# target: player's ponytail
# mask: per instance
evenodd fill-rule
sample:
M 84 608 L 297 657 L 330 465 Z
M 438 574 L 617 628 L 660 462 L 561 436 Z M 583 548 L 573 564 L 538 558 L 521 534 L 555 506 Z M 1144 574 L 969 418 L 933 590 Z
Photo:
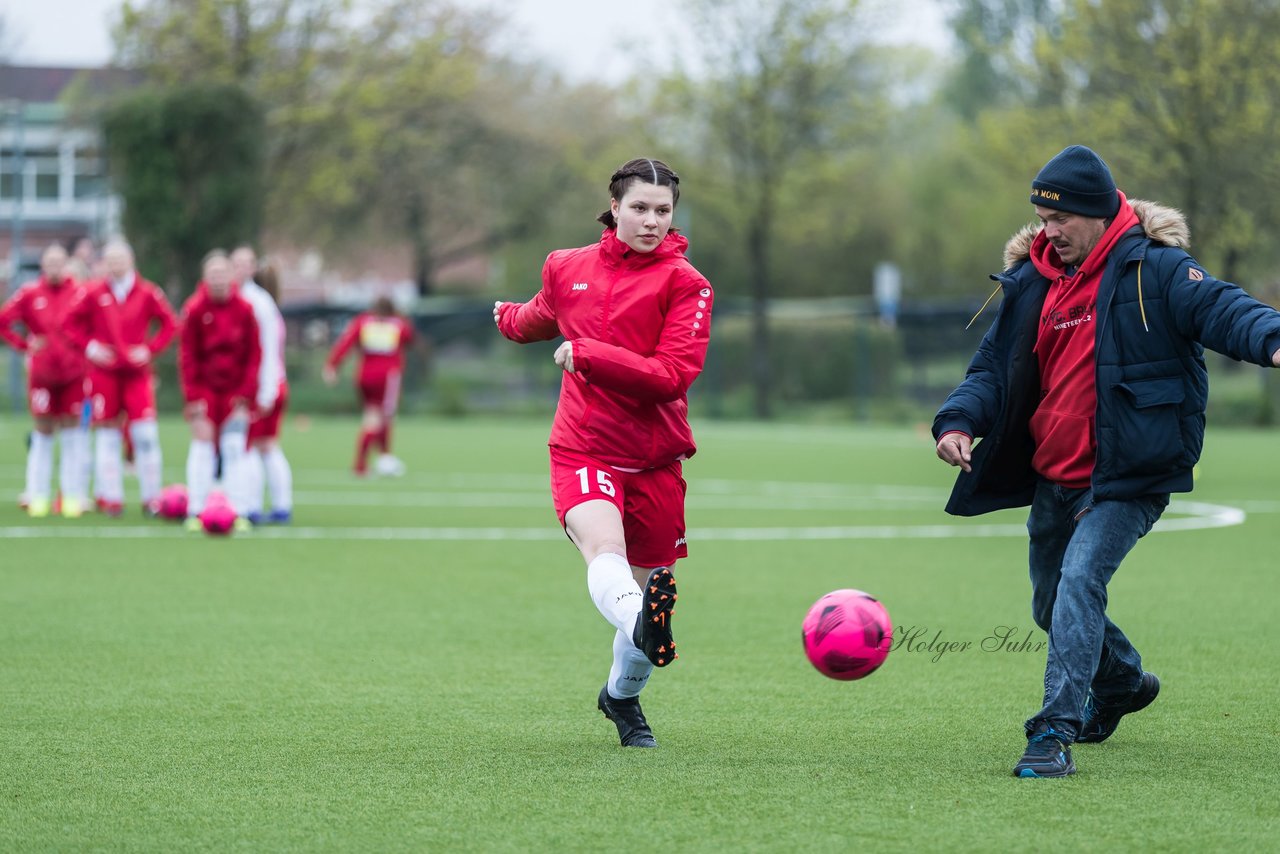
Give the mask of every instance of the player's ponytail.
M 614 172 L 610 179 L 609 192 L 612 199 L 620 202 L 629 187 L 636 181 L 662 186 L 670 186 L 672 193 L 672 202 L 673 208 L 679 199 L 679 177 L 669 166 L 660 160 L 645 158 L 638 158 L 627 162 Z M 611 229 L 616 229 L 617 223 L 611 209 L 606 209 L 596 220 Z

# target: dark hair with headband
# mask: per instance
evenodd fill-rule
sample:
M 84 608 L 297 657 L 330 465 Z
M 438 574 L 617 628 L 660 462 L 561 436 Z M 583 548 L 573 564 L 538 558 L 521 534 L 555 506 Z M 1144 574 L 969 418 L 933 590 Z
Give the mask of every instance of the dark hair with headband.
M 612 199 L 620 202 L 631 185 L 637 181 L 671 188 L 673 208 L 679 199 L 679 177 L 670 167 L 660 160 L 644 158 L 639 158 L 627 162 L 614 172 L 610 180 L 609 191 Z M 596 219 L 609 228 L 617 228 L 617 222 L 611 210 L 606 210 Z

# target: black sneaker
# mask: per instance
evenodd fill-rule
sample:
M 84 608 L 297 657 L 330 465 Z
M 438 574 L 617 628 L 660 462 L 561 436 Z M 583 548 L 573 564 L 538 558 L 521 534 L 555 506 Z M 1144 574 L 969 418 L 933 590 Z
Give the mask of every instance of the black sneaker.
M 1049 777 L 1064 777 L 1076 772 L 1066 736 L 1049 727 L 1029 736 L 1027 749 L 1013 770 L 1014 776 L 1030 778 Z
M 640 707 L 638 698 L 616 699 L 609 696 L 606 687 L 601 690 L 598 700 L 598 708 L 607 718 L 616 724 L 622 747 L 656 748 L 658 745 Z
M 633 642 L 655 666 L 664 667 L 678 657 L 672 637 L 671 622 L 677 597 L 675 580 L 669 568 L 661 567 L 651 572 L 643 591 L 642 609 L 633 631 Z
M 1096 743 L 1104 741 L 1114 733 L 1122 716 L 1145 709 L 1157 696 L 1160 689 L 1160 683 L 1155 674 L 1144 671 L 1138 688 L 1125 700 L 1116 703 L 1098 704 L 1091 691 L 1086 701 L 1084 720 L 1080 735 L 1075 741 L 1085 743 Z

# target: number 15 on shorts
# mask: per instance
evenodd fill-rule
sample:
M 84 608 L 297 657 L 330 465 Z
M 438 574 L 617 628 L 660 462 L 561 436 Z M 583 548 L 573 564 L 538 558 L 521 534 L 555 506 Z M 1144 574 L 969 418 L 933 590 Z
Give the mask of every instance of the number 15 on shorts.
M 597 469 L 595 473 L 595 490 L 608 496 L 613 497 L 616 493 L 615 487 L 610 479 L 610 473 Z M 592 484 L 591 471 L 587 466 L 574 471 L 579 479 L 582 494 L 586 495 L 592 492 Z

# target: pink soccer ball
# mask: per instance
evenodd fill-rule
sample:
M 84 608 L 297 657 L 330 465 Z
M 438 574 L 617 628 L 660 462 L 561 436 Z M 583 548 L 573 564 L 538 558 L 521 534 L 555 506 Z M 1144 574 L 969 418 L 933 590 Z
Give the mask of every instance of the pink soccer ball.
M 188 505 L 188 493 L 185 484 L 172 484 L 162 490 L 156 501 L 156 511 L 160 517 L 169 520 L 180 521 L 186 518 Z
M 228 504 L 210 502 L 199 518 L 206 533 L 219 536 L 231 534 L 237 517 L 234 510 Z
M 871 674 L 886 660 L 892 644 L 892 622 L 885 606 L 867 593 L 852 589 L 840 589 L 824 595 L 810 608 L 803 624 L 803 642 L 806 655 L 815 668 L 828 677 L 839 680 L 856 680 Z

